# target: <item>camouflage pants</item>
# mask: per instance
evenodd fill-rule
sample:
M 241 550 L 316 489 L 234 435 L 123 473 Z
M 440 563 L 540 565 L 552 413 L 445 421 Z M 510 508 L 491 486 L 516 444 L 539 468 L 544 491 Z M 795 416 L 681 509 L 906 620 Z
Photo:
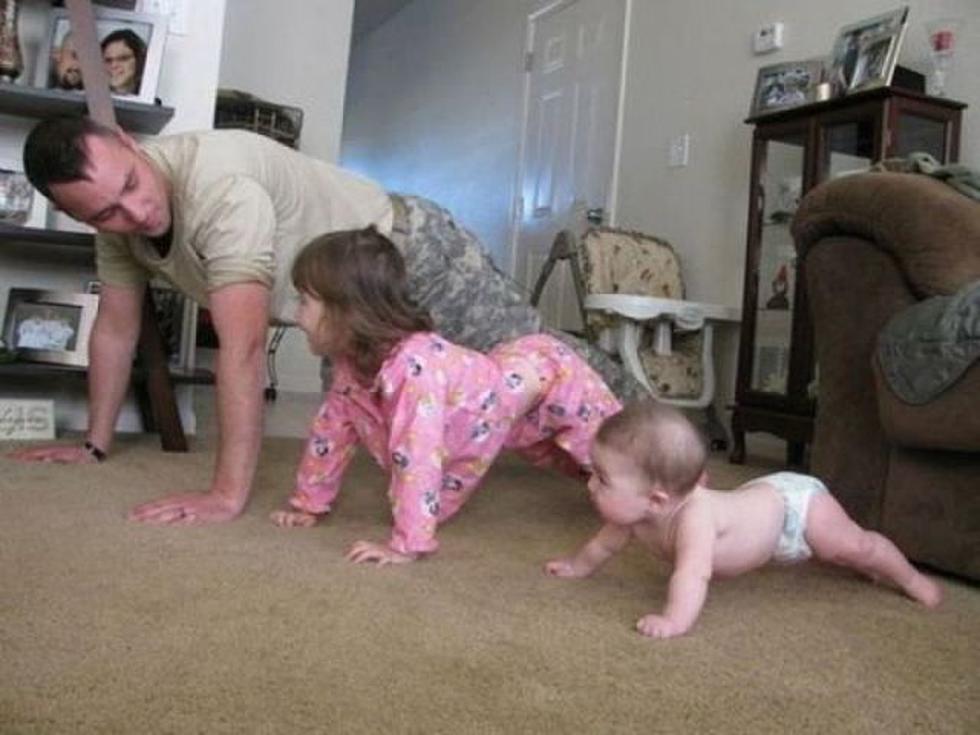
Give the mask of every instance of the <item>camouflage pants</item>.
M 499 343 L 542 331 L 550 333 L 567 344 L 584 358 L 603 378 L 612 391 L 624 402 L 644 394 L 643 389 L 621 366 L 596 347 L 567 333 L 543 328 L 539 312 L 529 304 L 523 289 L 509 276 L 498 268 L 475 235 L 457 224 L 447 210 L 422 197 L 391 195 L 395 213 L 392 239 L 405 258 L 410 292 L 418 304 L 428 310 L 434 321 L 436 330 L 450 341 L 486 353 Z

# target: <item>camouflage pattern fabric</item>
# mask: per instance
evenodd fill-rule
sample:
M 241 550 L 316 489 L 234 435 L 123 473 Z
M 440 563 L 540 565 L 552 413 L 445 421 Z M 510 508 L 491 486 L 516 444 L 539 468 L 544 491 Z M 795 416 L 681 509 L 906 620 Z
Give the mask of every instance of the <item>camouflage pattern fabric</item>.
M 418 304 L 428 309 L 435 322 L 436 330 L 450 341 L 485 353 L 501 342 L 541 331 L 541 315 L 528 303 L 519 286 L 496 266 L 475 235 L 458 225 L 448 211 L 428 200 L 413 196 L 392 196 L 395 207 L 395 222 L 392 237 L 406 261 L 410 292 Z
M 405 258 L 411 291 L 418 304 L 428 309 L 435 323 L 436 330 L 449 340 L 486 353 L 499 343 L 529 334 L 547 332 L 569 345 L 599 373 L 610 388 L 621 400 L 626 401 L 645 394 L 643 388 L 618 364 L 598 348 L 564 332 L 542 328 L 540 313 L 530 305 L 523 289 L 509 276 L 500 270 L 474 234 L 458 225 L 448 211 L 427 199 L 415 196 L 392 195 L 395 217 L 392 239 Z

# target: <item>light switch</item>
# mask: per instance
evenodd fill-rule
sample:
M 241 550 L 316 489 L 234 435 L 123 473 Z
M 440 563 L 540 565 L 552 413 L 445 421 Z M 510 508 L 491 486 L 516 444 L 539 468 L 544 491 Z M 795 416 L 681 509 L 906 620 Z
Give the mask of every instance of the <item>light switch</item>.
M 780 22 L 772 22 L 760 26 L 753 35 L 753 49 L 756 54 L 762 54 L 771 52 L 783 48 L 784 23 Z
M 668 155 L 668 167 L 683 167 L 688 165 L 690 141 L 690 136 L 687 132 L 670 140 Z

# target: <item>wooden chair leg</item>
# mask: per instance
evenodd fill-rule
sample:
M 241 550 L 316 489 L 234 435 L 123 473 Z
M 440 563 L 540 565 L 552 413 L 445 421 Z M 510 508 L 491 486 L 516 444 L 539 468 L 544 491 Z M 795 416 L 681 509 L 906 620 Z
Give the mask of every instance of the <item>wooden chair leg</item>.
M 142 366 L 145 371 L 145 389 L 149 397 L 150 410 L 154 424 L 158 427 L 163 451 L 188 452 L 188 444 L 182 426 L 168 364 L 168 359 L 158 324 L 152 296 L 148 287 L 143 304 L 142 323 L 139 341 L 139 349 Z

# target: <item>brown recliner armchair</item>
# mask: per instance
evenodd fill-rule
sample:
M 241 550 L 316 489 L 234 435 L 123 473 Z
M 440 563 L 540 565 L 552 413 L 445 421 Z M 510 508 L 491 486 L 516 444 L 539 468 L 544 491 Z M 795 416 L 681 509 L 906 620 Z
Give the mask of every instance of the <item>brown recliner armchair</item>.
M 810 470 L 824 481 L 857 522 L 885 533 L 913 560 L 975 580 L 980 579 L 980 363 L 975 363 L 953 384 L 926 404 L 914 405 L 902 401 L 886 383 L 876 353 L 878 333 L 894 315 L 927 297 L 952 294 L 980 277 L 980 204 L 943 182 L 919 173 L 865 173 L 831 180 L 813 189 L 801 202 L 792 227 L 804 274 L 813 325 L 818 376 L 817 410 Z

